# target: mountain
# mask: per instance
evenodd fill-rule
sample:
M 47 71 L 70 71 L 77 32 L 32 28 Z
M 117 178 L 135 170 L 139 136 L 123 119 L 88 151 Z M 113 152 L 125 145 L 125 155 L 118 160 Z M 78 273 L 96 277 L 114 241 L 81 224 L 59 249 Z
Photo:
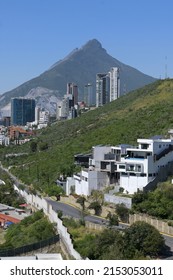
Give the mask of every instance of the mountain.
M 0 109 L 7 105 L 12 97 L 26 96 L 30 91 L 34 92 L 37 87 L 47 89 L 47 92 L 52 91 L 52 95 L 56 96 L 60 100 L 66 92 L 66 84 L 69 82 L 73 82 L 77 84 L 79 89 L 79 93 L 82 99 L 84 85 L 88 83 L 92 83 L 95 89 L 95 85 L 96 73 L 104 73 L 109 71 L 111 67 L 120 67 L 121 93 L 125 94 L 130 91 L 141 87 L 147 84 L 154 82 L 156 79 L 142 73 L 134 68 L 124 64 L 111 56 L 106 51 L 102 46 L 100 42 L 95 39 L 88 41 L 83 47 L 74 50 L 68 55 L 63 59 L 59 61 L 54 64 L 46 71 L 39 76 L 28 81 L 24 83 L 18 87 L 10 91 L 6 92 L 0 96 Z

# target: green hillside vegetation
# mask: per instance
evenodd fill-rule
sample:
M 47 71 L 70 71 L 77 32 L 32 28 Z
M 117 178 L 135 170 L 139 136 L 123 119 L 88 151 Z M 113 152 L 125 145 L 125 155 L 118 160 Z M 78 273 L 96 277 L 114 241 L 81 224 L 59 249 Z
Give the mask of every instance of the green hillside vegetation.
M 5 243 L 0 246 L 0 249 L 7 248 L 15 248 L 26 245 L 38 242 L 49 238 L 55 235 L 55 230 L 53 224 L 49 222 L 49 220 L 45 217 L 43 212 L 41 210 L 36 212 L 32 215 L 23 219 L 20 223 L 12 225 L 7 229 L 7 233 L 5 235 Z
M 173 220 L 173 188 L 171 183 L 169 182 L 162 182 L 164 183 L 159 183 L 156 189 L 152 192 L 145 193 L 141 192 L 135 194 L 133 198 L 133 204 L 132 211 L 143 213 L 163 219 Z
M 32 185 L 38 189 L 45 189 L 53 185 L 59 174 L 70 175 L 76 170 L 74 163 L 74 154 L 90 152 L 93 145 L 107 144 L 114 145 L 125 143 L 132 144 L 136 144 L 137 138 L 147 138 L 156 135 L 167 135 L 168 129 L 173 127 L 173 116 L 172 112 L 173 102 L 173 80 L 159 80 L 154 83 L 132 92 L 102 107 L 83 114 L 78 118 L 71 120 L 59 122 L 39 131 L 37 137 L 31 141 L 36 142 L 35 149 L 31 149 L 31 142 L 21 146 L 16 146 L 0 149 L 1 159 L 5 166 L 15 166 L 9 170 L 16 175 L 24 182 Z M 28 152 L 28 155 L 24 155 L 19 157 L 5 158 L 5 153 Z
M 91 260 L 98 260 L 135 259 L 151 259 L 156 257 L 160 255 L 165 249 L 164 239 L 157 230 L 153 226 L 148 224 L 144 222 L 137 222 L 132 225 L 123 232 L 118 231 L 114 229 L 109 228 L 99 231 L 92 232 L 82 224 L 71 219 L 66 218 L 62 221 L 68 229 L 72 237 L 73 243 L 76 250 L 80 253 L 82 257 L 86 258 L 87 257 Z

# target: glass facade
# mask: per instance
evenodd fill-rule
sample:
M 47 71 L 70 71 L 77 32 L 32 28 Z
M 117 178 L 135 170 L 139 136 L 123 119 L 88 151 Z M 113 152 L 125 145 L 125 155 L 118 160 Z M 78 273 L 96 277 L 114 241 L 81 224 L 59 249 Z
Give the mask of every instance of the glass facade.
M 33 99 L 18 98 L 14 98 L 12 99 L 11 100 L 11 124 L 14 125 L 26 125 L 27 122 L 31 122 L 35 121 L 35 100 Z

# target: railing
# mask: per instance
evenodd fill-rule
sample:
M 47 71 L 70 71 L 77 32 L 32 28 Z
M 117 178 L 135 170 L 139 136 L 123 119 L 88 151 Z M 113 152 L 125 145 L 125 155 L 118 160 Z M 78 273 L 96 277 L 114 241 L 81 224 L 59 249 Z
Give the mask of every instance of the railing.
M 6 257 L 15 256 L 28 253 L 29 252 L 43 248 L 51 245 L 56 243 L 60 240 L 59 235 L 57 235 L 52 237 L 48 239 L 44 240 L 41 241 L 36 243 L 30 244 L 16 248 L 12 248 L 0 250 L 0 257 Z

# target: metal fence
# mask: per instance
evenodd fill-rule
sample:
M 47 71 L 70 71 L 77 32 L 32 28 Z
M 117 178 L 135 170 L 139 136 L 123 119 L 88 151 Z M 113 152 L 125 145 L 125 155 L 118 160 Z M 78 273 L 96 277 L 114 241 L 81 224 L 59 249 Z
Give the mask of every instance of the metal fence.
M 29 252 L 43 248 L 51 245 L 57 243 L 60 239 L 59 234 L 57 235 L 52 237 L 48 239 L 40 241 L 39 242 L 27 245 L 16 248 L 12 248 L 0 250 L 0 257 L 6 257 L 15 256 L 28 253 Z

